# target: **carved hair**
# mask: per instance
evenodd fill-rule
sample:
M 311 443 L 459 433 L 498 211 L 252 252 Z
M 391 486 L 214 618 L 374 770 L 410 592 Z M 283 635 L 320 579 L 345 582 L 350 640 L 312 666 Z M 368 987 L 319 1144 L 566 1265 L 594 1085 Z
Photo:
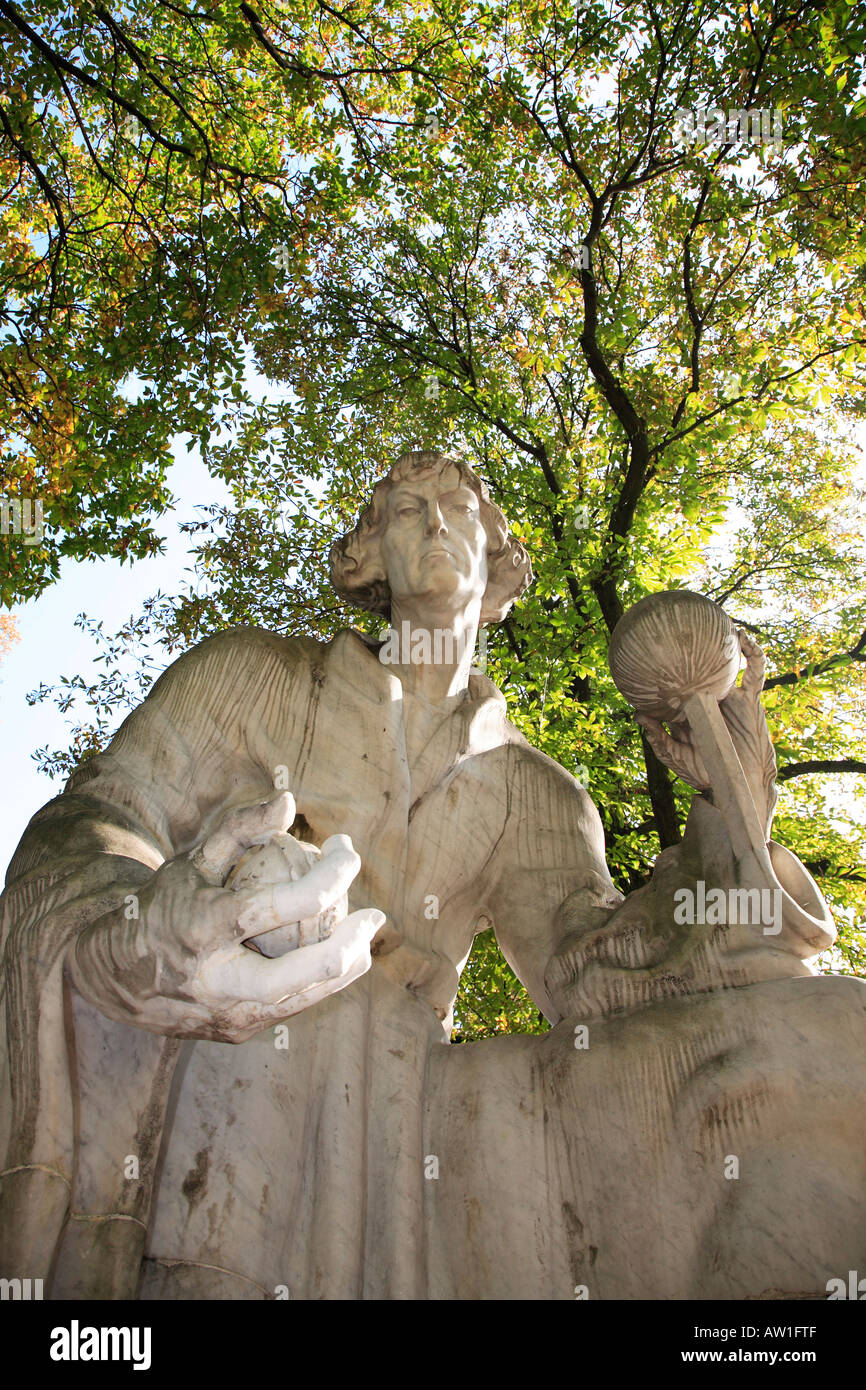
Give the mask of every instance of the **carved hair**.
M 510 534 L 505 516 L 491 500 L 485 483 L 461 460 L 433 451 L 415 451 L 402 455 L 384 478 L 375 485 L 370 502 L 363 509 L 354 528 L 332 544 L 330 551 L 330 580 L 339 597 L 351 605 L 390 618 L 391 596 L 381 551 L 381 539 L 387 520 L 387 498 L 392 487 L 405 480 L 453 468 L 479 498 L 481 519 L 488 539 L 488 579 L 482 602 L 481 619 L 482 624 L 501 621 L 532 581 L 531 563 L 524 547 Z

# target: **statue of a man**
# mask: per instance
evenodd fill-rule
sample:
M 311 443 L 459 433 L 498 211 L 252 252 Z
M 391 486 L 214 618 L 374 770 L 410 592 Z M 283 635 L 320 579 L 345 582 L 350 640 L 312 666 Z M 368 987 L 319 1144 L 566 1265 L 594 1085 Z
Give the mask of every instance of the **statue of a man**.
M 600 821 L 588 796 L 568 773 L 535 750 L 509 725 L 500 692 L 471 666 L 478 624 L 501 619 L 530 580 L 529 561 L 480 481 L 464 464 L 419 452 L 403 457 L 376 490 L 355 531 L 333 548 L 333 579 L 339 593 L 385 614 L 408 643 L 409 661 L 383 665 L 374 646 L 346 630 L 328 644 L 237 628 L 204 642 L 171 666 L 103 753 L 78 769 L 63 794 L 36 815 L 11 865 L 5 901 L 5 1001 L 10 1034 L 8 1151 L 1 1194 L 10 1264 L 53 1279 L 56 1296 L 178 1296 L 269 1296 L 282 1285 L 294 1296 L 414 1296 L 423 1290 L 420 1242 L 413 1241 L 425 1180 L 419 1114 L 428 1047 L 446 1041 L 459 977 L 476 932 L 494 923 L 503 950 L 542 1010 L 558 1018 L 543 975 L 557 943 L 555 914 L 566 897 L 603 916 L 618 900 L 605 865 Z M 322 847 L 320 909 L 348 890 L 352 911 L 328 939 L 272 959 L 245 948 L 244 939 L 310 915 L 306 881 L 232 891 L 224 879 L 245 848 L 293 824 L 304 840 Z M 411 661 L 412 642 L 437 630 L 455 634 L 440 663 Z
M 205 641 L 171 665 L 103 754 L 87 762 L 31 823 L 10 867 L 3 903 L 3 1000 L 6 1016 L 0 1227 L 4 1275 L 43 1278 L 52 1297 L 186 1298 L 568 1296 L 596 1245 L 574 1237 L 618 1208 L 616 1195 L 575 1214 L 575 1167 L 585 1149 L 581 1101 L 621 1084 L 640 1097 L 645 1048 L 601 1032 L 577 1082 L 575 1033 L 588 1020 L 728 986 L 802 981 L 814 942 L 671 928 L 670 886 L 690 873 L 736 873 L 720 813 L 706 798 L 683 847 L 669 852 L 655 884 L 623 903 L 606 870 L 600 819 L 585 789 L 510 726 L 500 691 L 470 666 L 479 624 L 500 620 L 531 579 L 528 558 L 468 466 L 431 452 L 400 458 L 349 535 L 332 548 L 332 581 L 342 597 L 389 617 L 394 638 L 382 648 L 347 630 L 327 644 L 239 627 Z M 557 1029 L 545 1038 L 497 1039 L 460 1050 L 446 1047 L 457 985 L 475 934 L 491 925 L 513 970 Z M 242 877 L 251 848 L 285 840 L 286 831 L 322 852 L 308 873 Z M 642 1126 L 620 1116 L 620 1135 L 592 1131 L 600 1168 L 613 1172 Z M 627 1297 L 634 1250 L 623 1258 L 610 1241 L 608 1287 Z M 695 1022 L 685 1049 L 706 1084 L 707 1049 L 694 1044 Z M 700 775 L 701 760 L 681 742 L 671 760 Z M 666 1287 L 679 1288 L 693 1251 L 687 1242 Z M 711 1049 L 733 1046 L 713 1014 Z M 269 950 L 281 933 L 294 949 Z

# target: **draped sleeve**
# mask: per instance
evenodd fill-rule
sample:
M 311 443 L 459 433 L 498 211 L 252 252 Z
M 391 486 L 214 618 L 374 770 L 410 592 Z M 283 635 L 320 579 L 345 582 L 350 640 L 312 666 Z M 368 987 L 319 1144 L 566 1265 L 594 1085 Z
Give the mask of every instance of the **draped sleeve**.
M 273 791 L 273 748 L 302 745 L 308 690 L 320 645 L 307 639 L 287 640 L 256 629 L 234 629 L 203 642 L 173 664 L 156 683 L 146 700 L 128 717 L 106 751 L 75 770 L 63 793 L 35 814 L 11 862 L 0 906 L 0 1004 L 5 1035 L 0 1062 L 0 1155 L 0 1254 L 4 1276 L 47 1277 L 77 1180 L 75 1132 L 87 1119 L 80 1111 L 87 1088 L 88 1046 L 75 1043 L 75 1031 L 87 1010 L 68 984 L 69 951 L 90 930 L 91 952 L 77 963 L 79 973 L 90 973 L 94 996 L 112 994 L 113 1011 L 136 1023 L 136 998 L 122 982 L 123 969 L 135 966 L 139 925 L 133 917 L 114 924 L 111 935 L 91 929 L 105 914 L 123 905 L 164 861 L 195 846 L 227 809 Z M 95 1053 L 111 1051 L 116 1104 L 138 1134 L 143 1167 L 156 1163 L 161 1125 L 155 1087 L 167 1090 L 178 1043 L 99 1017 L 89 1027 Z M 141 1182 L 118 1184 L 115 1213 L 139 1229 L 146 1220 L 150 1190 L 145 1171 Z
M 586 932 L 604 923 L 623 899 L 612 883 L 604 855 L 604 837 L 600 817 L 588 793 L 567 770 L 522 741 L 511 744 L 507 786 L 507 805 L 501 844 L 497 850 L 494 883 L 487 899 L 498 942 L 507 961 L 543 1013 L 555 1024 L 564 1013 L 557 991 L 545 977 L 566 930 Z

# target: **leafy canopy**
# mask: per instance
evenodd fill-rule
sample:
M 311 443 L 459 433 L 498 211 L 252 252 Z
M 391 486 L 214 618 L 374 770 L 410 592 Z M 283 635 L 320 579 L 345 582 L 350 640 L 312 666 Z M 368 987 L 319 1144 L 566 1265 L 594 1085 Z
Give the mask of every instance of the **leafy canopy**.
M 817 874 L 843 925 L 839 969 L 863 964 L 862 786 L 866 630 L 861 479 L 854 430 L 864 417 L 864 11 L 846 3 L 701 4 L 411 3 L 124 4 L 39 3 L 24 15 L 0 0 L 8 35 L 3 123 L 5 305 L 0 364 L 6 386 L 5 489 L 46 498 L 45 544 L 7 549 L 6 601 L 39 593 L 63 554 L 143 555 L 155 549 L 171 437 L 186 433 L 233 492 L 233 505 L 196 522 L 199 585 L 153 605 L 106 647 L 105 681 L 66 681 L 59 698 L 95 710 L 76 730 L 76 755 L 98 747 L 143 680 L 118 665 L 144 639 L 156 644 L 157 658 L 237 621 L 326 637 L 350 620 L 324 582 L 324 553 L 397 452 L 412 444 L 460 449 L 475 463 L 532 555 L 538 579 L 529 597 L 488 640 L 488 665 L 526 736 L 585 780 L 604 819 L 611 869 L 623 889 L 644 882 L 657 848 L 679 839 L 690 793 L 658 764 L 606 672 L 608 635 L 626 607 L 650 591 L 686 584 L 717 599 L 769 654 L 767 709 L 779 754 L 782 793 L 775 831 Z M 507 1026 L 543 1026 L 482 937 L 457 1009 L 463 1037 Z M 733 117 L 720 142 L 702 143 L 682 114 L 715 108 Z M 59 769 L 69 755 L 42 750 L 46 766 Z

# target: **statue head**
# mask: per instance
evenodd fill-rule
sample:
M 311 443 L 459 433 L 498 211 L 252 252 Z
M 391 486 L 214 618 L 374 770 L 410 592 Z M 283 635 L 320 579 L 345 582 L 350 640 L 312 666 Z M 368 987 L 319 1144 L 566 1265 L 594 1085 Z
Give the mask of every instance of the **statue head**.
M 393 549 L 390 527 L 394 522 L 393 499 L 411 490 L 413 484 L 429 496 L 436 490 L 428 485 L 438 483 L 444 495 L 458 500 L 467 488 L 477 499 L 478 513 L 486 541 L 486 585 L 482 596 L 481 623 L 500 622 L 533 579 L 530 562 L 524 547 L 510 534 L 505 516 L 491 500 L 485 483 L 462 461 L 434 451 L 414 451 L 401 456 L 383 479 L 375 485 L 370 502 L 364 507 L 354 529 L 332 544 L 330 555 L 330 581 L 340 597 L 352 605 L 388 618 L 391 614 L 388 551 Z M 463 523 L 456 518 L 454 528 L 458 534 Z M 447 506 L 443 523 L 447 527 Z

